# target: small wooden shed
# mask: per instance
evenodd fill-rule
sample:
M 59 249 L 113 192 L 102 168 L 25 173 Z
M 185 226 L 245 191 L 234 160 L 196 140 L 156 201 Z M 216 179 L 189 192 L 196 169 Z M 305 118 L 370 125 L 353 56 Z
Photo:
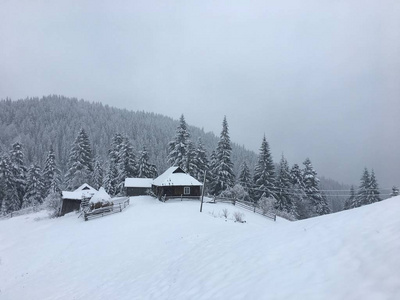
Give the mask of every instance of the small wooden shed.
M 160 200 L 164 196 L 166 199 L 182 197 L 201 197 L 201 190 L 203 185 L 197 180 L 193 177 L 186 173 L 179 167 L 171 167 L 153 181 L 152 190 Z
M 134 196 L 147 195 L 148 191 L 151 190 L 153 179 L 149 178 L 126 178 L 124 183 L 126 191 L 126 195 L 129 196 Z
M 86 183 L 85 183 L 73 191 L 62 191 L 62 204 L 60 214 L 62 216 L 70 212 L 80 209 L 82 200 L 85 199 L 89 199 L 98 191 Z

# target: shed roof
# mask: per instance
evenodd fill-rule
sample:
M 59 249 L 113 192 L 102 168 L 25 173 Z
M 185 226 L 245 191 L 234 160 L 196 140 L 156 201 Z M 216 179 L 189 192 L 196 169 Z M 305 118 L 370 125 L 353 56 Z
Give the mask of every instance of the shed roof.
M 168 169 L 162 174 L 153 181 L 153 185 L 158 186 L 202 186 L 202 184 L 193 177 L 183 171 L 181 168 L 177 167 L 171 167 Z
M 82 200 L 84 198 L 90 198 L 98 191 L 86 183 L 82 185 L 75 190 L 71 192 L 72 191 L 62 191 L 62 199 L 78 200 Z
M 125 187 L 132 187 L 147 188 L 151 188 L 153 181 L 153 179 L 149 178 L 126 178 L 125 181 Z

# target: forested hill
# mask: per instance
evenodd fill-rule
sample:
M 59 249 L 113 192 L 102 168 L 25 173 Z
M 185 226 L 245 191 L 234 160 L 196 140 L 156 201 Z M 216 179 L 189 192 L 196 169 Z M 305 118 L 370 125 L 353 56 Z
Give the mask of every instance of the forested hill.
M 12 144 L 17 141 L 22 143 L 26 159 L 28 164 L 34 162 L 42 164 L 51 145 L 53 145 L 57 160 L 62 171 L 66 172 L 66 163 L 73 142 L 77 136 L 80 128 L 84 128 L 88 134 L 95 154 L 99 156 L 105 163 L 107 160 L 107 153 L 110 147 L 112 137 L 117 133 L 125 134 L 130 139 L 136 151 L 140 151 L 144 145 L 148 149 L 151 162 L 155 164 L 160 172 L 164 171 L 169 166 L 167 162 L 167 152 L 168 142 L 174 139 L 176 129 L 179 122 L 163 115 L 138 111 L 131 111 L 109 107 L 100 103 L 92 103 L 87 101 L 53 95 L 41 98 L 30 98 L 16 101 L 6 100 L 0 100 L 0 148 L 2 152 L 8 152 Z M 243 148 L 243 147 L 233 143 L 232 146 L 233 150 L 232 157 L 235 173 L 239 172 L 240 165 L 245 160 L 252 169 L 256 160 L 256 154 Z M 216 147 L 219 139 L 214 133 L 206 133 L 202 130 L 193 126 L 189 126 L 192 141 L 196 143 L 200 136 L 209 156 Z M 223 116 L 221 114 L 221 124 Z

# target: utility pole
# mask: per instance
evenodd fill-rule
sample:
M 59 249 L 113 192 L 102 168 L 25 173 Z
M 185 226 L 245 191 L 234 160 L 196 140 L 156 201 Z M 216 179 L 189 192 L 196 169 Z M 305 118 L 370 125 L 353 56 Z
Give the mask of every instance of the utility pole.
M 203 185 L 202 192 L 201 201 L 200 212 L 202 212 L 203 201 L 204 195 L 205 185 L 206 179 L 206 175 L 207 171 L 205 171 L 204 176 Z

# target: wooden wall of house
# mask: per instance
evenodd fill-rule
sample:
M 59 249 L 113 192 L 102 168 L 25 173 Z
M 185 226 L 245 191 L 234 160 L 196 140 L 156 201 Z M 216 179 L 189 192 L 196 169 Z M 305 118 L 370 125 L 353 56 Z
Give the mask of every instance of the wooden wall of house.
M 165 195 L 168 197 L 179 197 L 182 195 L 183 197 L 188 196 L 201 196 L 201 187 L 199 186 L 190 186 L 190 194 L 186 195 L 184 194 L 184 190 L 185 186 L 165 186 L 157 187 L 153 186 L 153 192 L 160 198 L 164 196 Z
M 62 201 L 61 216 L 62 216 L 70 212 L 72 212 L 80 209 L 81 201 L 81 200 L 63 199 Z
M 126 191 L 127 196 L 135 196 L 146 195 L 148 194 L 148 190 L 150 190 L 150 188 L 138 187 L 128 187 L 127 186 Z

